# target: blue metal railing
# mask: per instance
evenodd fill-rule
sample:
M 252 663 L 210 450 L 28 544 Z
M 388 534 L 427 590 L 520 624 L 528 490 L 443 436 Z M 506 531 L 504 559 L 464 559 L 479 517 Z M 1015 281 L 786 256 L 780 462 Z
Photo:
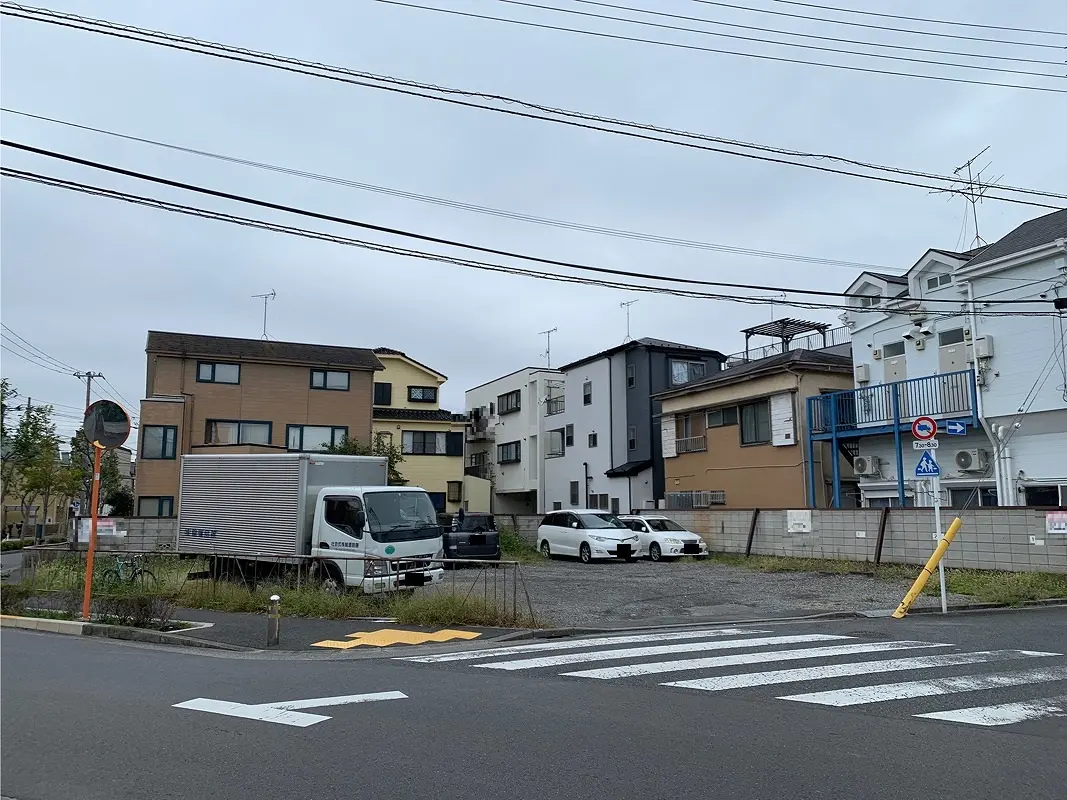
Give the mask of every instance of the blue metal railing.
M 930 416 L 935 418 L 958 417 L 972 417 L 975 412 L 975 379 L 973 370 L 965 370 L 819 395 L 808 398 L 809 432 L 815 435 L 847 432 L 892 425 L 897 422 L 910 422 L 919 416 Z M 898 407 L 894 414 L 894 396 Z

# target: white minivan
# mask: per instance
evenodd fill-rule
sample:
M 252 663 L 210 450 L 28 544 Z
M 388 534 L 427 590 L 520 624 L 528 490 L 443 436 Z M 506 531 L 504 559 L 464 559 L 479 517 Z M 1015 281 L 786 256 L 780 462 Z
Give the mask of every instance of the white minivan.
M 555 556 L 576 556 L 584 563 L 591 563 L 594 559 L 615 558 L 633 559 L 639 556 L 640 544 L 638 536 L 613 514 L 605 511 L 584 510 L 552 511 L 542 521 L 537 532 L 538 548 L 546 559 Z

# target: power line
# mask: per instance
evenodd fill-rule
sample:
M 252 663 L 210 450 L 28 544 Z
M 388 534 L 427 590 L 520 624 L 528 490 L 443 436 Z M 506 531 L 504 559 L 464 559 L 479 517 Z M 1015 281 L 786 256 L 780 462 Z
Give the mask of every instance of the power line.
M 630 36 L 548 24 L 421 5 L 397 0 L 376 0 L 381 3 L 420 10 L 510 24 L 519 26 L 566 32 L 620 41 L 648 44 L 678 49 L 737 56 L 762 60 L 822 67 L 857 72 L 949 82 L 1056 93 L 1067 93 L 1067 89 L 1011 83 L 1004 83 L 967 78 L 908 72 L 870 67 L 865 67 L 746 52 Z M 989 68 L 971 67 L 977 69 L 993 69 Z
M 244 217 L 237 216 L 172 202 L 130 194 L 9 168 L 1 167 L 0 173 L 4 176 L 197 217 L 210 219 L 322 241 L 353 246 L 384 253 L 456 265 L 481 270 L 561 282 L 701 299 L 719 300 L 760 305 L 768 302 L 800 308 L 845 310 L 856 311 L 851 305 L 722 294 L 677 288 L 624 283 L 611 280 L 541 272 L 529 269 L 461 258 L 377 243 Z M 673 279 L 641 273 L 619 271 L 571 264 L 572 269 L 630 276 L 658 280 L 676 280 L 680 282 L 745 287 L 741 284 L 723 284 L 687 279 Z M 1057 316 L 1057 312 L 1031 311 L 997 312 L 982 311 L 979 316 Z M 883 313 L 909 315 L 910 311 L 902 309 L 880 309 Z M 775 287 L 758 286 L 759 290 L 793 291 Z M 846 297 L 842 292 L 833 296 Z
M 963 194 L 963 190 L 952 188 L 957 176 L 944 176 L 870 163 L 826 153 L 810 153 L 709 135 L 548 106 L 508 96 L 429 84 L 314 62 L 146 29 L 44 9 L 34 9 L 0 2 L 0 12 L 25 19 L 216 58 L 289 72 L 322 79 L 526 119 L 530 119 L 710 152 L 894 184 Z M 793 161 L 756 154 L 764 153 L 836 162 L 893 174 L 915 176 L 949 183 L 949 188 Z M 997 186 L 997 190 L 1067 200 L 1067 195 L 1019 187 Z M 758 153 L 743 152 L 653 136 L 649 132 L 754 150 Z M 561 119 L 474 102 L 474 99 L 494 101 L 565 118 Z M 1054 209 L 1059 207 L 988 194 L 987 199 Z M 44 16 L 30 16 L 13 12 L 12 8 Z M 632 130 L 619 130 L 602 125 L 614 125 Z M 434 93 L 464 97 L 442 96 Z
M 599 234 L 621 238 L 696 249 L 855 269 L 887 270 L 891 268 L 874 264 L 760 250 L 657 235 L 531 215 L 483 206 L 364 183 L 196 149 L 139 137 L 6 108 L 0 108 L 4 112 L 119 138 L 237 164 L 413 200 L 510 219 L 566 229 Z
M 710 6 L 716 6 L 751 12 L 808 20 L 820 21 L 834 24 L 926 36 L 1021 46 L 1060 49 L 1060 45 L 1049 44 L 1034 42 L 1022 42 L 997 38 L 979 37 L 902 28 L 898 26 L 889 26 L 847 21 L 824 17 L 779 11 L 711 0 L 694 0 L 698 2 Z
M 1067 36 L 1066 32 L 1033 29 L 956 21 L 952 21 L 868 11 L 804 2 L 797 0 L 774 0 L 774 2 L 823 10 L 829 10 L 860 15 L 922 22 L 935 24 L 1027 33 Z
M 115 399 L 126 407 L 131 415 L 136 416 L 133 410 L 136 406 L 117 390 L 105 377 L 101 377 L 101 379 L 105 385 L 107 387 L 114 393 Z
M 5 339 L 0 347 L 11 355 L 13 355 L 23 360 L 41 368 L 59 374 L 68 375 L 71 374 L 48 364 L 25 355 L 23 351 L 15 350 L 12 345 L 18 345 L 12 341 Z
M 678 19 L 723 27 L 764 32 L 820 41 L 829 41 L 906 51 L 961 56 L 970 58 L 1027 63 L 1044 64 L 1062 67 L 1064 62 L 1054 60 L 990 54 L 929 48 L 828 36 L 729 22 L 702 17 L 651 10 L 593 0 L 574 0 L 575 3 L 610 8 L 666 18 Z
M 1050 78 L 1063 77 L 1046 73 L 1000 67 L 964 64 L 955 62 L 867 52 L 817 45 L 776 41 L 771 39 L 710 31 L 652 22 L 553 6 L 519 0 L 497 0 L 506 4 L 580 16 L 655 28 L 783 47 L 789 47 L 895 61 L 943 66 L 965 69 Z M 642 9 L 637 9 L 612 5 L 611 7 L 641 13 Z M 715 22 L 689 17 L 704 22 Z M 588 2 L 588 0 L 576 0 L 576 2 Z M 610 5 L 600 3 L 594 5 Z
M 70 365 L 55 358 L 39 348 L 36 347 L 5 324 L 0 323 L 0 327 L 10 335 L 23 344 L 27 348 L 37 354 L 45 360 L 52 363 L 58 367 L 72 372 L 76 369 Z
M 685 284 L 747 290 L 786 292 L 793 294 L 839 298 L 850 297 L 846 293 L 807 289 L 772 287 L 754 284 L 708 281 L 687 278 L 659 276 L 643 273 L 589 266 L 566 261 L 535 256 L 448 239 L 313 211 L 212 189 L 130 170 L 0 138 L 1 145 L 79 165 L 218 198 L 325 221 L 436 244 L 575 270 Z M 933 300 L 928 302 L 952 303 L 956 301 Z M 1016 301 L 1020 303 L 1031 303 L 1036 301 Z

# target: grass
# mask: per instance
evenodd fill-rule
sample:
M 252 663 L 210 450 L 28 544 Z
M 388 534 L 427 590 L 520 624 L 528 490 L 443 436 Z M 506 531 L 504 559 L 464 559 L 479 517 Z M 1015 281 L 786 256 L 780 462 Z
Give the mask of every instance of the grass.
M 0 552 L 5 552 L 15 550 L 19 550 L 34 543 L 34 539 L 30 538 L 26 538 L 22 539 L 8 539 L 0 540 Z
M 1014 605 L 1029 601 L 1067 598 L 1067 574 L 1031 572 L 1010 572 L 946 568 L 946 587 L 949 592 L 974 598 L 975 602 Z M 885 580 L 914 580 L 921 570 L 921 566 L 902 564 L 875 564 L 839 559 L 821 559 L 773 556 L 756 556 L 748 557 L 738 554 L 713 553 L 705 563 L 723 564 L 762 572 L 810 572 L 835 575 L 862 574 Z M 938 580 L 931 578 L 923 590 L 927 594 L 939 594 L 940 590 Z
M 538 562 L 543 560 L 535 547 L 523 539 L 512 527 L 502 526 L 499 530 L 499 536 L 503 560 L 517 561 L 521 563 L 527 563 Z

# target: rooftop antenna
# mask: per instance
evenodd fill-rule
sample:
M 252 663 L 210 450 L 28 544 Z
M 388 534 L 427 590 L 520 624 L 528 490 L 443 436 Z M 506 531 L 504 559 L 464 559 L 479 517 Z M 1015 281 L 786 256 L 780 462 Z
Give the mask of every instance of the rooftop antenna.
M 633 340 L 630 333 L 630 307 L 638 301 L 638 299 L 632 299 L 634 300 L 620 302 L 620 307 L 625 309 L 626 317 L 626 335 L 623 341 L 624 344 Z
M 987 245 L 986 241 L 980 237 L 976 205 L 981 202 L 987 190 L 999 181 L 1001 176 L 988 182 L 983 181 L 982 172 L 988 168 L 989 164 L 975 172 L 973 165 L 990 147 L 986 146 L 976 155 L 954 170 L 953 174 L 964 180 L 961 174 L 965 169 L 966 173 L 965 188 L 957 190 L 971 205 L 975 230 L 975 234 L 972 248 Z
M 546 350 L 543 356 L 546 360 L 547 367 L 551 368 L 551 335 L 559 330 L 555 327 L 541 332 L 537 335 L 546 335 Z
M 267 331 L 267 315 L 268 301 L 276 299 L 276 293 L 273 288 L 269 293 L 255 295 L 251 296 L 255 299 L 263 299 L 263 322 L 262 339 L 267 340 L 269 339 Z

